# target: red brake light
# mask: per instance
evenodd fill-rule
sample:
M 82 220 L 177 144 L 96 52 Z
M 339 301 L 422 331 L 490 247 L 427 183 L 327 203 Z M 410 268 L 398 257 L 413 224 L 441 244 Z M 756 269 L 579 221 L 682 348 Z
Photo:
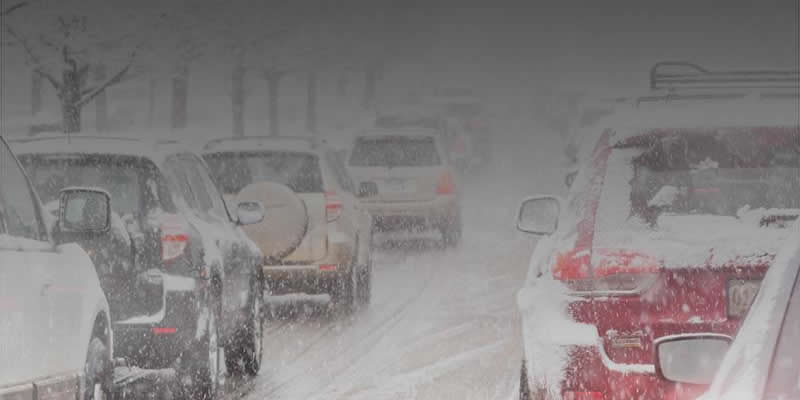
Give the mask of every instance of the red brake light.
M 441 174 L 436 190 L 437 194 L 453 194 L 456 192 L 455 181 L 453 174 L 448 171 L 446 171 Z
M 177 328 L 173 327 L 153 327 L 151 330 L 153 334 L 157 335 L 174 334 L 177 332 Z
M 556 266 L 553 270 L 554 278 L 565 283 L 569 289 L 577 294 L 601 292 L 606 295 L 624 295 L 641 293 L 651 287 L 657 279 L 660 263 L 650 257 L 638 253 L 615 250 L 594 249 L 601 259 L 594 261 L 593 268 L 591 265 L 592 261 L 587 251 L 581 252 L 571 252 L 557 256 Z
M 328 222 L 332 222 L 338 219 L 342 213 L 343 205 L 337 194 L 333 191 L 325 192 L 326 210 L 326 217 Z
M 162 218 L 161 231 L 162 261 L 166 263 L 174 260 L 184 254 L 189 242 L 189 236 L 185 233 L 183 221 L 178 215 L 171 215 Z

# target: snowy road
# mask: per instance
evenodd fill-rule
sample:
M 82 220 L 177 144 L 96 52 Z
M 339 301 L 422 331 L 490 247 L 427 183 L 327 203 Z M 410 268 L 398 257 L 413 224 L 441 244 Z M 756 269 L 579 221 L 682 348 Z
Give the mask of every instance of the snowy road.
M 263 369 L 257 379 L 241 382 L 230 382 L 234 391 L 229 397 L 258 399 L 510 399 L 516 389 L 521 351 L 515 295 L 525 277 L 528 260 L 534 241 L 512 229 L 518 200 L 536 188 L 537 173 L 520 173 L 518 166 L 501 164 L 493 171 L 467 185 L 464 198 L 465 234 L 459 249 L 442 250 L 436 240 L 384 241 L 376 254 L 372 305 L 350 317 L 332 316 L 325 312 L 325 305 L 313 299 L 300 299 L 277 305 L 279 319 L 270 322 L 265 339 L 265 360 Z M 561 178 L 548 176 L 541 185 L 552 186 Z M 514 177 L 500 171 L 517 171 Z

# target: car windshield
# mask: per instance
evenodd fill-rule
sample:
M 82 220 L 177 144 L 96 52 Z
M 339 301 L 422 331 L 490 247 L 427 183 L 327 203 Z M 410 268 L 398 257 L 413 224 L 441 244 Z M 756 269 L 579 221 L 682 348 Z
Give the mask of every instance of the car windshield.
M 236 194 L 249 185 L 256 182 L 273 182 L 283 184 L 287 186 L 297 193 L 319 193 L 324 191 L 322 177 L 318 157 L 312 154 L 295 152 L 267 151 L 265 152 L 235 152 L 217 153 L 206 155 L 205 159 L 211 171 L 212 175 L 224 194 Z
M 57 154 L 53 155 L 21 155 L 20 160 L 26 169 L 44 205 L 58 200 L 59 193 L 63 188 L 76 186 L 83 187 L 97 187 L 108 191 L 111 196 L 113 210 L 121 215 L 139 215 L 156 207 L 166 210 L 173 210 L 170 194 L 160 181 L 155 165 L 148 161 L 137 157 L 101 155 Z
M 433 137 L 427 137 L 391 136 L 371 138 L 362 137 L 357 140 L 350 158 L 350 165 L 356 167 L 425 167 L 438 166 L 441 162 Z

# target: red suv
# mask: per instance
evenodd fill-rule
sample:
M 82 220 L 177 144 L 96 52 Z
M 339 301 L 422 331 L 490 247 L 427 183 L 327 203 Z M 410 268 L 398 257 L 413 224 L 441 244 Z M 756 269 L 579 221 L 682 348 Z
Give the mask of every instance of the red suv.
M 520 399 L 693 399 L 703 388 L 676 384 L 657 378 L 653 363 L 653 341 L 659 338 L 677 334 L 698 332 L 733 335 L 759 289 L 760 282 L 781 244 L 790 236 L 788 228 L 800 214 L 800 136 L 796 72 L 709 72 L 696 66 L 666 63 L 655 66 L 652 75 L 654 89 L 667 84 L 673 89 L 669 95 L 640 98 L 639 107 L 601 122 L 594 148 L 583 158 L 584 162 L 565 202 L 554 196 L 531 197 L 522 203 L 517 228 L 526 232 L 543 235 L 532 256 L 528 280 L 517 296 L 522 318 L 524 352 L 520 384 Z M 686 88 L 701 82 L 714 83 L 745 82 L 735 88 Z M 758 91 L 754 82 L 763 77 L 771 88 Z M 774 81 L 786 82 L 795 89 L 775 88 Z

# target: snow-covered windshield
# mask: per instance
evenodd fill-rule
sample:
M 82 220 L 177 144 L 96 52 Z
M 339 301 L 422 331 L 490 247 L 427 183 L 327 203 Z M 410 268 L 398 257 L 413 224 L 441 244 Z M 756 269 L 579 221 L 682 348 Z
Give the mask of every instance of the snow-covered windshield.
M 255 182 L 273 182 L 286 185 L 294 191 L 300 193 L 318 193 L 323 192 L 323 182 L 318 157 L 312 154 L 291 152 L 267 151 L 265 152 L 221 153 L 206 155 L 205 158 L 212 175 L 224 194 L 237 194 L 245 187 Z
M 675 131 L 635 138 L 617 146 L 611 156 L 612 163 L 622 151 L 628 153 L 633 173 L 630 183 L 630 213 L 652 223 L 661 212 L 679 215 L 703 214 L 708 215 L 736 216 L 741 209 L 800 209 L 800 137 L 792 133 L 770 135 L 762 130 L 730 132 L 723 130 L 704 131 Z
M 357 139 L 350 160 L 350 165 L 357 167 L 426 167 L 439 165 L 441 161 L 435 143 L 434 138 L 430 137 L 389 136 L 372 138 L 364 137 Z
M 124 156 L 89 155 L 59 154 L 57 155 L 25 155 L 20 157 L 21 162 L 25 165 L 32 181 L 41 198 L 42 202 L 46 204 L 57 200 L 61 189 L 73 186 L 98 187 L 111 193 L 113 210 L 121 215 L 138 215 L 144 211 L 158 207 L 165 210 L 173 209 L 170 194 L 162 184 L 152 185 L 146 182 L 156 179 L 160 182 L 155 165 L 140 158 Z

